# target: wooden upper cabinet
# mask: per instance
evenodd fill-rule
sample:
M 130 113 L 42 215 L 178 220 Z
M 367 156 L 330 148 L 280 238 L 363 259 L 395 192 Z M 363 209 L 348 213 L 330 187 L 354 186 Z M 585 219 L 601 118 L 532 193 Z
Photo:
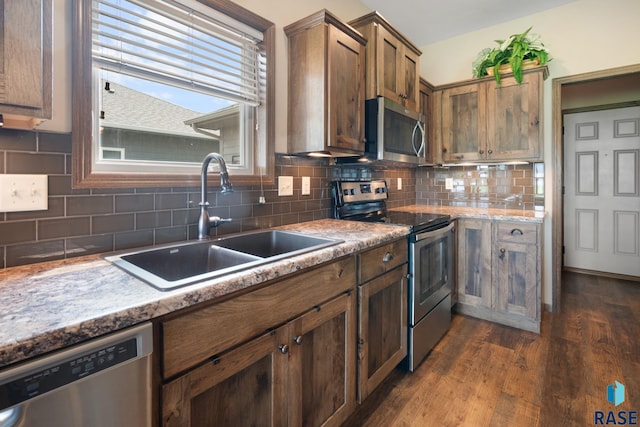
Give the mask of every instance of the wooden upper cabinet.
M 474 83 L 449 89 L 445 89 L 442 93 L 442 157 L 445 162 L 484 160 L 487 141 L 486 131 L 485 100 L 486 93 L 484 86 L 479 83 Z
M 524 74 L 522 84 L 518 84 L 513 77 L 502 79 L 500 85 L 496 84 L 495 80 L 491 79 L 486 83 L 487 121 L 487 133 L 490 137 L 489 145 L 487 149 L 488 158 L 498 158 L 506 160 L 530 159 L 534 160 L 541 159 L 542 129 L 541 120 L 542 110 L 543 78 L 540 72 Z
M 419 60 L 421 52 L 418 48 L 401 34 L 377 12 L 373 12 L 350 22 L 350 24 L 364 35 L 367 40 L 366 93 L 367 99 L 383 96 L 403 105 L 407 108 L 415 111 L 419 111 Z
M 436 111 L 436 108 L 439 104 L 439 99 L 432 85 L 425 80 L 421 78 L 419 90 L 419 112 L 424 116 L 424 128 L 425 160 L 426 164 L 434 164 L 441 163 L 441 152 L 438 148 L 442 145 L 438 139 L 439 133 L 434 130 L 439 129 L 437 120 L 439 119 L 439 110 Z
M 51 118 L 52 84 L 52 0 L 21 0 L 0 2 L 0 112 L 4 120 L 4 127 L 30 129 L 38 125 L 42 120 Z
M 447 162 L 533 160 L 541 160 L 543 139 L 542 131 L 543 81 L 547 74 L 547 67 L 525 71 L 522 84 L 518 84 L 513 77 L 504 77 L 498 86 L 493 78 L 465 82 L 441 89 L 441 145 L 442 161 Z
M 326 152 L 335 155 L 356 155 L 363 154 L 365 150 L 364 133 L 364 106 L 365 94 L 364 89 L 365 73 L 364 62 L 366 41 L 361 34 L 337 18 L 325 9 L 284 28 L 288 40 L 289 62 L 288 152 L 293 153 Z

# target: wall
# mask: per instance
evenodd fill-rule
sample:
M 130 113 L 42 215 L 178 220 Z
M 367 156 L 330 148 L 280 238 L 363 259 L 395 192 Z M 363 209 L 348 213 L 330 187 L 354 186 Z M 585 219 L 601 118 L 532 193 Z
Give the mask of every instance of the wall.
M 71 0 L 55 0 L 54 5 L 54 111 L 52 119 L 41 126 L 38 132 L 13 131 L 0 129 L 0 173 L 24 173 L 47 174 L 49 178 L 49 209 L 45 211 L 0 213 L 0 268 L 79 256 L 195 238 L 200 188 L 150 188 L 75 190 L 71 188 L 71 26 Z M 327 159 L 309 159 L 276 155 L 276 175 L 294 175 L 294 196 L 278 198 L 275 186 L 237 187 L 231 196 L 218 196 L 213 188 L 210 196 L 211 214 L 235 219 L 232 223 L 223 225 L 213 232 L 229 233 L 329 217 L 331 204 L 330 181 L 334 179 L 387 179 L 391 190 L 388 206 L 395 207 L 415 203 L 415 178 L 413 169 L 375 166 L 331 165 Z M 349 21 L 370 11 L 358 1 L 343 2 L 338 0 L 297 2 L 286 0 L 266 2 L 258 0 L 240 0 L 236 2 L 276 23 L 276 108 L 278 112 L 287 112 L 287 64 L 286 39 L 282 27 L 324 8 Z M 286 113 L 277 113 L 276 118 L 276 152 L 286 152 Z M 300 195 L 301 176 L 311 176 L 311 196 Z M 264 192 L 266 204 L 257 204 L 258 198 Z M 403 190 L 397 190 L 397 178 L 402 178 Z
M 561 107 L 563 111 L 573 109 L 622 103 L 640 103 L 640 74 L 636 73 L 623 76 L 574 84 L 565 84 L 562 88 L 562 103 Z
M 506 38 L 510 34 L 519 33 L 533 25 L 532 32 L 540 34 L 545 45 L 551 52 L 553 59 L 549 64 L 551 78 L 561 77 L 640 63 L 640 51 L 635 44 L 640 38 L 640 27 L 637 21 L 640 14 L 640 3 L 636 0 L 613 0 L 605 2 L 598 0 L 580 0 L 555 8 L 422 47 L 421 75 L 433 84 L 438 85 L 471 78 L 471 64 L 479 51 L 486 47 L 496 46 L 493 40 Z
M 615 0 L 604 2 L 597 0 L 581 0 L 555 8 L 422 47 L 421 75 L 435 85 L 443 84 L 471 78 L 471 64 L 479 51 L 486 47 L 493 47 L 495 39 L 505 39 L 509 34 L 519 33 L 533 25 L 533 32 L 541 35 L 553 58 L 549 65 L 550 76 L 544 84 L 544 119 L 545 193 L 552 195 L 554 179 L 553 161 L 551 157 L 553 140 L 552 129 L 552 80 L 556 78 L 640 63 L 640 51 L 635 44 L 640 38 L 640 28 L 637 19 L 640 14 L 640 2 L 636 0 Z M 551 234 L 552 228 L 551 217 L 554 208 L 550 197 L 546 197 L 545 208 L 548 213 L 545 222 L 544 286 L 543 299 L 545 304 L 551 305 L 551 296 L 553 257 L 560 254 L 552 254 L 553 243 Z
M 199 188 L 150 188 L 78 190 L 71 189 L 71 134 L 0 130 L 0 173 L 19 174 L 47 174 L 49 188 L 48 211 L 0 213 L 0 268 L 171 242 L 195 238 L 200 199 Z M 231 217 L 234 221 L 213 230 L 214 234 L 225 234 L 331 217 L 330 181 L 336 179 L 388 179 L 391 192 L 388 206 L 395 207 L 414 203 L 416 190 L 413 169 L 372 167 L 346 165 L 330 166 L 327 159 L 315 159 L 278 155 L 276 159 L 276 175 L 294 176 L 294 196 L 279 197 L 275 186 L 236 187 L 231 195 L 219 195 L 213 187 L 208 198 L 211 204 L 210 213 L 225 218 Z M 303 196 L 301 190 L 301 176 L 311 176 L 311 194 Z M 402 178 L 403 189 L 397 190 L 397 178 Z M 266 204 L 258 204 L 260 194 L 265 196 Z
M 316 12 L 322 9 L 326 9 L 346 22 L 372 11 L 358 0 L 308 0 L 302 1 L 280 0 L 233 0 L 239 5 L 273 22 L 276 26 L 276 107 L 278 112 L 286 112 L 288 103 L 288 82 L 287 78 L 288 70 L 286 37 L 283 30 L 284 27 Z M 276 134 L 276 152 L 283 153 L 287 152 L 287 114 L 279 114 L 276 118 L 275 130 Z
M 506 165 L 472 166 L 441 168 L 419 168 L 416 174 L 417 203 L 442 206 L 468 206 L 509 209 L 534 210 L 540 202 L 535 196 L 535 186 L 534 165 Z M 452 179 L 453 189 L 446 189 L 446 178 Z

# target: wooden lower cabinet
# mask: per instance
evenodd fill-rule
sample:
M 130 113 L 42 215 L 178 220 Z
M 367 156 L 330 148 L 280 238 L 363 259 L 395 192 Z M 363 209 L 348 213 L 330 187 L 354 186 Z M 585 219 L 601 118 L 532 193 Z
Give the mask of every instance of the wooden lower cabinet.
M 322 426 L 339 426 L 356 408 L 356 297 L 354 291 L 346 291 L 333 299 L 316 306 L 281 326 L 219 355 L 213 355 L 205 362 L 163 385 L 162 390 L 162 426 L 168 426 Z
M 497 287 L 497 292 L 494 304 L 496 310 L 517 321 L 514 325 L 529 329 L 539 329 L 540 309 L 540 294 L 542 270 L 541 265 L 541 252 L 542 242 L 541 225 L 504 222 L 497 222 L 494 226 L 494 253 L 493 270 Z M 531 321 L 537 321 L 538 325 L 531 325 Z
M 407 306 L 408 302 L 407 289 L 407 268 L 408 244 L 405 238 L 372 249 L 359 255 L 358 316 L 358 402 L 362 402 L 391 372 L 407 356 L 407 327 L 408 317 Z
M 287 355 L 280 352 L 279 343 L 285 343 L 286 328 L 280 328 L 218 357 L 213 357 L 210 361 L 163 386 L 162 393 L 162 426 L 279 426 L 286 425 L 287 414 L 286 385 Z
M 356 338 L 357 334 L 356 287 L 356 256 L 348 256 L 298 274 L 289 276 L 257 289 L 216 303 L 193 308 L 167 316 L 158 323 L 158 411 L 162 426 L 338 426 L 354 411 L 356 403 Z
M 456 306 L 458 312 L 539 333 L 541 314 L 542 248 L 542 224 L 516 222 L 467 219 L 458 219 L 458 302 Z
M 391 372 L 407 356 L 407 321 L 408 317 L 407 308 L 407 268 L 405 264 L 363 285 L 358 287 L 359 311 L 359 337 L 358 366 L 359 376 L 358 401 L 362 402 Z
M 355 293 L 350 293 L 341 296 L 305 314 L 291 323 L 289 334 L 290 351 L 288 383 L 289 426 L 340 426 L 355 409 L 356 375 L 355 367 L 356 347 L 356 328 Z
M 457 288 L 457 299 L 459 303 L 491 308 L 492 303 L 491 246 L 491 221 L 468 219 L 457 219 L 457 240 L 458 244 L 457 263 L 458 267 Z

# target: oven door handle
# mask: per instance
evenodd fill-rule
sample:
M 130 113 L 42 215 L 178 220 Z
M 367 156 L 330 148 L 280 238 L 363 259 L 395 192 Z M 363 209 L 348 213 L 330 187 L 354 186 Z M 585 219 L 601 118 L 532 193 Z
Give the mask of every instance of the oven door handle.
M 421 233 L 415 235 L 415 237 L 414 241 L 418 241 L 423 240 L 427 238 L 437 237 L 438 236 L 446 233 L 453 230 L 453 229 L 455 225 L 452 221 L 448 226 L 434 230 L 429 231 Z

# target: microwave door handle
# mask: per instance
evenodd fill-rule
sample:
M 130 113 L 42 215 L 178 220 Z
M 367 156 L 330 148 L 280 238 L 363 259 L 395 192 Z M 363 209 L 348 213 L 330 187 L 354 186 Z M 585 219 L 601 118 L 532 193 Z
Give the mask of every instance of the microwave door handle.
M 425 130 L 423 125 L 422 122 L 418 121 L 418 125 L 420 132 L 420 140 L 421 142 L 420 147 L 418 151 L 418 156 L 424 155 L 425 145 Z
M 424 127 L 423 127 L 421 122 L 418 120 L 413 130 L 412 135 L 412 145 L 414 152 L 419 158 L 424 149 Z M 416 130 L 420 130 L 420 137 L 421 143 L 420 147 L 416 150 L 415 141 Z

